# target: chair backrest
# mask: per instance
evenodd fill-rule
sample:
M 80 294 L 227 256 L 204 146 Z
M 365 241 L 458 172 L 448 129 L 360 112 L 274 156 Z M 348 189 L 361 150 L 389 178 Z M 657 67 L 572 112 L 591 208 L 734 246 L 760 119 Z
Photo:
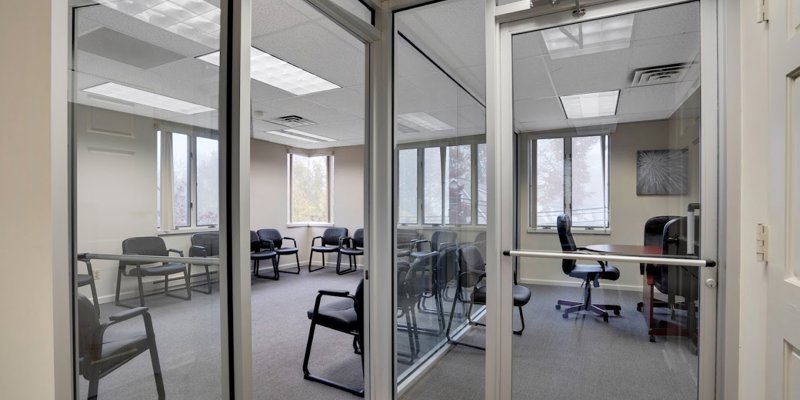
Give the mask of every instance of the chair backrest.
M 322 245 L 329 245 L 338 246 L 340 239 L 348 236 L 348 229 L 341 227 L 332 227 L 325 230 L 322 236 Z
M 562 251 L 573 251 L 578 250 L 571 232 L 571 217 L 565 214 L 560 214 L 557 218 L 557 231 Z M 562 259 L 562 269 L 565 274 L 569 274 L 576 266 L 576 261 L 574 260 Z
M 364 307 L 363 300 L 363 285 L 364 281 L 362 277 L 359 283 L 354 294 L 354 308 L 356 312 L 360 337 L 363 342 L 363 329 L 364 325 L 363 312 Z
M 459 272 L 459 263 L 458 246 L 455 244 L 446 244 L 439 249 L 436 259 L 436 273 L 435 277 L 441 285 L 445 285 L 450 279 L 455 277 Z
M 486 264 L 477 246 L 473 245 L 465 245 L 459 249 L 459 262 L 463 272 L 478 272 L 483 273 L 486 269 Z
M 356 229 L 352 237 L 353 245 L 355 247 L 363 248 L 364 246 L 364 237 L 363 228 L 359 228 L 357 229 Z
M 91 300 L 79 293 L 77 301 L 78 323 L 78 351 L 79 359 L 83 359 L 83 362 L 88 362 L 99 358 L 102 343 L 94 343 L 94 336 L 100 324 L 97 312 Z
M 484 257 L 485 260 L 486 256 L 486 250 L 487 246 L 486 231 L 480 231 L 476 236 L 474 243 L 478 248 L 481 252 L 481 253 Z
M 277 249 L 282 247 L 282 243 L 283 237 L 280 232 L 276 229 L 266 228 L 268 229 L 258 229 L 257 234 L 259 239 L 264 242 L 268 241 L 272 241 L 275 248 Z
M 645 223 L 644 227 L 643 244 L 646 245 L 656 245 L 661 246 L 664 232 L 664 228 L 667 223 L 672 220 L 681 217 L 673 216 L 657 216 L 648 219 Z M 640 264 L 640 273 L 643 274 L 646 268 L 654 269 L 656 265 L 650 264 Z
M 219 232 L 203 232 L 201 233 L 197 233 L 191 236 L 190 240 L 192 246 L 202 246 L 205 250 L 205 256 L 211 257 L 219 255 Z
M 419 238 L 419 234 L 416 230 L 410 229 L 402 229 L 398 228 L 396 232 L 396 236 L 397 248 L 402 249 L 407 249 L 411 247 L 413 241 Z
M 123 254 L 149 255 L 156 256 L 169 256 L 164 240 L 160 237 L 156 236 L 148 236 L 146 237 L 134 237 L 126 239 L 122 242 L 122 250 Z
M 250 233 L 250 248 L 251 252 L 256 252 L 260 251 L 261 247 L 261 242 L 256 232 L 251 230 Z
M 455 244 L 457 239 L 457 233 L 454 231 L 448 231 L 440 230 L 434 232 L 431 237 L 431 251 L 438 251 L 440 246 L 446 243 Z
M 695 255 L 699 254 L 700 243 L 699 242 L 699 215 L 695 217 L 695 242 L 692 244 L 687 243 L 687 227 L 688 229 L 687 217 L 681 217 L 670 220 L 664 227 L 662 239 L 662 254 L 667 255 L 687 255 L 687 249 L 689 245 L 693 245 Z M 696 284 L 696 277 L 692 278 L 692 273 L 683 273 L 684 269 L 664 266 L 657 266 L 654 272 L 654 283 L 657 289 L 663 293 L 670 292 L 668 275 L 674 271 L 681 274 L 674 281 L 680 286 L 673 291 L 680 296 L 684 293 L 684 289 L 689 289 L 688 285 L 692 285 Z

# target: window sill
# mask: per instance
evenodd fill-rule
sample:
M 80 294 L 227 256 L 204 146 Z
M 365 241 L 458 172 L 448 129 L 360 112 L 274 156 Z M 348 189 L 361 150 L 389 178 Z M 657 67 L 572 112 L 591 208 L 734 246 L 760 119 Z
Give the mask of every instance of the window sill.
M 398 224 L 395 229 L 404 229 L 427 230 L 439 230 L 437 229 L 446 230 L 473 231 L 484 231 L 488 229 L 488 225 L 452 225 L 426 224 L 422 225 L 412 224 Z
M 211 232 L 215 232 L 220 229 L 217 227 L 194 227 L 190 228 L 185 228 L 170 230 L 162 230 L 156 231 L 156 236 L 169 236 L 186 235 L 198 233 Z
M 572 235 L 590 235 L 611 236 L 611 229 L 584 229 L 576 228 L 572 230 Z M 557 229 L 527 228 L 527 233 L 532 234 L 558 234 Z
M 336 225 L 333 223 L 313 222 L 295 223 L 291 223 L 291 222 L 286 224 L 288 228 L 306 227 L 332 227 Z

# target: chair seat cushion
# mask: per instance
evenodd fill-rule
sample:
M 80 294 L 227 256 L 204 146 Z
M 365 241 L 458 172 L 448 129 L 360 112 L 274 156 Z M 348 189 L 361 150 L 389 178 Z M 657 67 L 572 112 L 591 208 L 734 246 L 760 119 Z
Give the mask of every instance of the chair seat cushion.
M 99 371 L 101 375 L 116 368 L 122 363 L 124 359 L 131 359 L 135 357 L 139 354 L 148 349 L 148 340 L 146 335 L 132 335 L 122 338 L 116 338 L 113 340 L 108 340 L 103 343 L 100 357 L 102 361 L 98 361 Z
M 277 254 L 283 255 L 294 254 L 298 253 L 298 248 L 294 247 L 284 247 L 275 250 Z
M 131 274 L 135 275 L 140 273 L 143 276 L 170 275 L 170 274 L 181 273 L 185 272 L 186 268 L 185 264 L 179 263 L 169 263 L 165 264 L 151 267 L 136 267 L 131 270 Z
M 314 246 L 310 249 L 315 252 L 333 252 L 338 251 L 339 247 L 327 246 Z
M 352 332 L 358 330 L 358 320 L 356 312 L 354 308 L 354 303 L 352 299 L 344 299 L 320 305 L 319 311 L 316 322 L 320 325 L 343 332 Z M 311 309 L 306 312 L 309 319 L 313 319 L 314 310 Z
M 276 253 L 278 252 L 266 250 L 268 251 L 260 251 L 251 253 L 251 260 L 261 260 L 266 259 L 273 258 L 278 254 Z
M 342 248 L 340 251 L 341 254 L 346 255 L 362 255 L 365 253 L 364 252 L 363 248 Z
M 92 282 L 92 278 L 90 275 L 86 274 L 77 274 L 76 279 L 77 280 L 77 284 L 79 287 L 82 286 L 88 285 Z
M 612 280 L 617 280 L 620 275 L 618 268 L 613 266 L 606 266 L 604 272 L 599 264 L 597 265 L 576 265 L 574 269 L 570 272 L 569 276 L 582 279 L 592 279 L 599 274 L 599 279 Z
M 516 307 L 519 306 L 523 306 L 527 304 L 531 298 L 531 294 L 530 290 L 526 287 L 521 285 L 514 285 L 512 290 L 512 294 L 514 303 L 512 304 Z M 471 293 L 471 298 L 474 303 L 481 304 L 486 304 L 486 286 L 481 287 L 477 288 Z

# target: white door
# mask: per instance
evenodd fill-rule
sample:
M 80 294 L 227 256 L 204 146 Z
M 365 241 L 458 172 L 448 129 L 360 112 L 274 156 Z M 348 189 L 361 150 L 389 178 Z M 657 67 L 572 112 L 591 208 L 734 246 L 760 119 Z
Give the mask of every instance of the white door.
M 767 364 L 767 390 L 769 399 L 800 399 L 800 79 L 800 0 L 770 0 L 769 41 L 769 73 L 771 164 L 770 222 L 771 226 L 768 264 L 769 276 Z

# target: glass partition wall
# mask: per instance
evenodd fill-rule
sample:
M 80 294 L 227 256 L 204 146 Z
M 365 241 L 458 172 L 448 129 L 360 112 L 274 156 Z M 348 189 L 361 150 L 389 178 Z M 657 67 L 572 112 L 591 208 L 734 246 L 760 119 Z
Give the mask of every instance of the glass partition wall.
M 562 235 L 570 225 L 574 244 L 589 251 L 633 255 L 663 255 L 697 257 L 700 253 L 700 227 L 703 205 L 700 188 L 701 163 L 700 94 L 700 17 L 698 1 L 577 23 L 569 14 L 562 24 L 538 30 L 517 30 L 512 35 L 514 129 L 516 137 L 518 226 L 515 248 L 561 251 L 565 245 Z M 584 399 L 634 398 L 641 399 L 698 399 L 699 268 L 651 264 L 575 262 L 532 258 L 518 258 L 519 279 L 534 295 L 523 311 L 531 330 L 513 340 L 513 398 Z
M 483 398 L 484 353 L 468 346 L 484 347 L 483 308 L 481 301 L 471 302 L 474 293 L 484 286 L 487 216 L 486 175 L 486 148 L 483 63 L 483 1 L 447 1 L 395 13 L 394 65 L 395 215 L 396 331 L 395 336 L 396 372 L 402 398 L 434 398 L 432 385 L 440 387 L 468 387 L 477 398 Z M 420 371 L 420 366 L 433 357 L 437 358 L 446 345 L 461 341 L 464 346 L 449 353 L 410 388 L 408 377 Z M 462 260 L 466 253 L 471 255 L 471 266 Z M 452 18 L 453 13 L 463 17 L 456 22 Z
M 220 12 L 218 1 L 144 1 L 100 0 L 95 4 L 73 8 L 71 109 L 75 200 L 74 228 L 76 253 L 92 253 L 77 263 L 76 358 L 79 399 L 96 394 L 101 398 L 128 399 L 154 398 L 187 399 L 217 399 L 222 397 L 220 303 L 216 262 L 205 260 L 218 258 L 219 242 L 217 231 L 220 222 L 218 106 L 220 73 L 198 57 L 219 50 Z

